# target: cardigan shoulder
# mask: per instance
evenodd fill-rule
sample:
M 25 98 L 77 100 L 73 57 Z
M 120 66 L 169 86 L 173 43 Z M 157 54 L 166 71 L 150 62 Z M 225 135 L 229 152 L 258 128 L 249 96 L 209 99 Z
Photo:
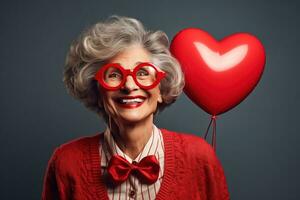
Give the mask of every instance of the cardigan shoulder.
M 72 173 L 72 172 L 76 173 L 77 169 L 83 166 L 83 162 L 85 162 L 85 160 L 89 159 L 90 155 L 91 146 L 93 145 L 97 145 L 99 143 L 100 135 L 102 134 L 95 134 L 97 135 L 90 136 L 86 136 L 75 139 L 74 139 L 63 144 L 56 148 L 51 158 L 50 163 L 52 163 L 59 172 L 66 175 Z
M 98 142 L 100 135 L 98 132 L 96 135 L 89 136 L 85 136 L 74 139 L 63 144 L 58 147 L 59 150 L 60 148 L 60 151 L 67 152 L 71 151 L 72 153 L 76 153 L 76 151 L 80 151 L 84 150 L 89 147 L 90 144 L 96 142 Z
M 180 148 L 176 151 L 181 151 L 183 150 L 185 155 L 187 155 L 192 158 L 199 160 L 204 163 L 209 164 L 215 165 L 215 164 L 219 165 L 219 161 L 212 146 L 208 143 L 201 137 L 194 134 L 181 132 L 177 132 L 164 129 L 162 129 L 165 134 L 171 134 L 172 137 L 174 141 L 177 145 L 174 145 Z

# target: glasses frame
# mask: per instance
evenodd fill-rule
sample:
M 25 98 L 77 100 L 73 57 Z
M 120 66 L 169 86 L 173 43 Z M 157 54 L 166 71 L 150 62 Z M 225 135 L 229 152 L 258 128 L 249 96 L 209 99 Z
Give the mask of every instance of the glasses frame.
M 160 81 L 166 76 L 166 73 L 162 71 L 159 71 L 156 66 L 151 63 L 147 62 L 143 62 L 134 67 L 134 69 L 133 70 L 129 69 L 125 69 L 118 63 L 109 63 L 100 68 L 95 75 L 94 79 L 97 80 L 100 85 L 107 90 L 118 90 L 122 87 L 123 87 L 126 81 L 127 77 L 127 76 L 131 76 L 133 79 L 136 85 L 143 89 L 147 89 L 146 90 L 152 89 L 157 86 Z M 152 85 L 148 86 L 141 85 L 138 81 L 135 74 L 141 68 L 145 66 L 150 66 L 154 68 L 156 72 L 156 80 Z M 105 82 L 102 77 L 104 77 L 104 75 L 105 71 L 110 67 L 114 67 L 120 70 L 123 75 L 123 79 L 119 85 L 115 87 L 112 87 L 105 83 Z

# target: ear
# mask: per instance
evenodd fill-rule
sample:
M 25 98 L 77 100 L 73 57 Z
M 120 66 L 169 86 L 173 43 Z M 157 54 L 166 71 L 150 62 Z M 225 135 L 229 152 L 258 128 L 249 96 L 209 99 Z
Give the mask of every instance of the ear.
M 157 102 L 158 100 L 158 103 L 162 103 L 163 102 L 161 94 L 159 94 L 158 98 Z

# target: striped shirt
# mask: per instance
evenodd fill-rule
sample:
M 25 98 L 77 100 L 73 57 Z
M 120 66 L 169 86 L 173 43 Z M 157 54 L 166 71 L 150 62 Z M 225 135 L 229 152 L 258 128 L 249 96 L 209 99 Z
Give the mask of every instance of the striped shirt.
M 118 155 L 124 157 L 127 161 L 131 163 L 134 161 L 138 162 L 145 157 L 149 155 L 155 155 L 160 165 L 160 170 L 158 180 L 154 183 L 150 185 L 144 184 L 139 181 L 135 176 L 131 175 L 129 177 L 126 181 L 121 184 L 117 186 L 113 186 L 109 184 L 106 184 L 109 198 L 111 200 L 129 200 L 134 199 L 149 200 L 155 199 L 156 195 L 160 188 L 163 176 L 164 170 L 164 150 L 163 139 L 161 131 L 153 124 L 153 129 L 152 134 L 145 146 L 138 156 L 133 160 L 128 156 L 120 149 L 110 133 L 109 129 L 105 129 L 103 143 L 100 142 L 99 150 L 101 158 L 101 170 L 105 180 L 107 176 L 107 169 L 108 163 L 112 155 Z

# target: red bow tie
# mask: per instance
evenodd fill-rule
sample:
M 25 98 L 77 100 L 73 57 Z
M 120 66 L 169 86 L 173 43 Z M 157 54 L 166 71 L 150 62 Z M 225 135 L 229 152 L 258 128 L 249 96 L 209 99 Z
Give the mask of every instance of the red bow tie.
M 126 180 L 127 180 L 130 174 L 132 174 L 139 178 L 139 180 L 143 183 L 149 184 L 153 184 L 158 178 L 160 166 L 158 161 L 154 155 L 147 156 L 145 157 L 138 163 L 134 161 L 133 162 L 132 164 L 130 163 L 124 158 L 118 155 L 114 155 L 110 160 L 108 166 L 108 173 L 115 184 L 120 184 Z

